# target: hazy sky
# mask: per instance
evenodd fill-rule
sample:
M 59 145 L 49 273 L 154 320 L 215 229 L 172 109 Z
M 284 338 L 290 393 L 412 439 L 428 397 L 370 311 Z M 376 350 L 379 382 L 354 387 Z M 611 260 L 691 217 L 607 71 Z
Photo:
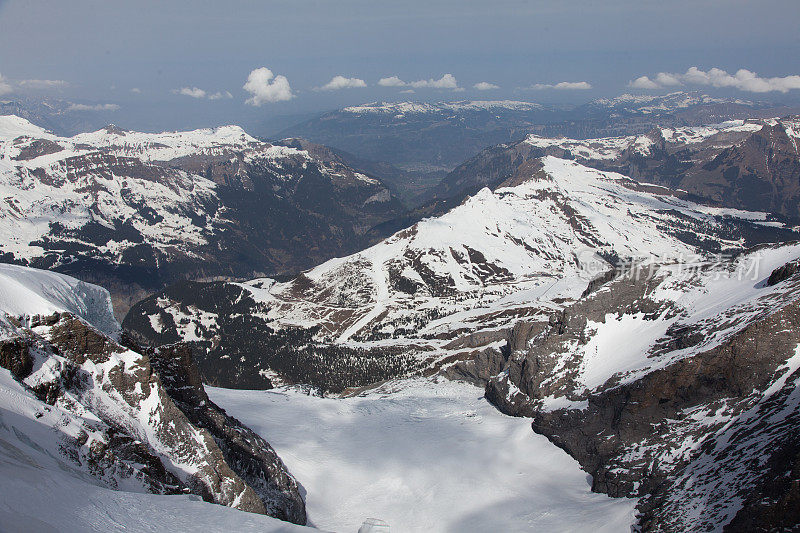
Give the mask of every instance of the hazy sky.
M 624 92 L 656 92 L 688 88 L 752 98 L 799 98 L 800 53 L 800 0 L 744 0 L 462 1 L 295 0 L 267 1 L 71 1 L 0 0 L 0 98 L 54 96 L 78 104 L 74 113 L 96 113 L 125 126 L 144 129 L 181 128 L 233 122 L 249 124 L 376 100 L 514 99 L 547 102 L 580 102 Z

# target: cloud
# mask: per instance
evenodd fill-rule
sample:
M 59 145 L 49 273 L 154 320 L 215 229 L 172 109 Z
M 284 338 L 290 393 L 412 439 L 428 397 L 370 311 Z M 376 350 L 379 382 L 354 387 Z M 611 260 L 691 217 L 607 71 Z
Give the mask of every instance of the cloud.
M 251 71 L 246 82 L 242 88 L 253 96 L 245 102 L 250 105 L 259 106 L 268 102 L 288 101 L 296 96 L 292 93 L 287 77 L 281 75 L 275 76 L 269 68 L 261 67 Z
M 355 78 L 349 78 L 339 75 L 332 78 L 328 83 L 319 88 L 319 90 L 324 90 L 328 91 L 333 90 L 337 90 L 349 88 L 363 88 L 368 86 L 363 79 Z
M 208 95 L 208 99 L 211 100 L 225 99 L 229 99 L 233 98 L 233 95 L 228 91 L 221 91 Z
M 0 96 L 7 94 L 12 92 L 13 90 L 12 86 L 3 78 L 2 74 L 0 74 Z
M 742 91 L 760 93 L 775 91 L 785 93 L 794 89 L 800 89 L 800 75 L 791 75 L 783 77 L 776 77 L 766 78 L 760 77 L 754 72 L 744 69 L 739 69 L 734 75 L 718 68 L 712 68 L 708 71 L 704 71 L 696 67 L 691 67 L 684 74 L 660 72 L 653 78 L 642 76 L 629 83 L 630 87 L 642 89 L 657 89 L 681 85 L 697 85 L 712 86 L 718 88 L 734 88 Z
M 406 89 L 399 92 L 402 94 L 414 94 L 416 91 L 413 89 Z
M 459 89 L 458 83 L 455 77 L 451 74 L 447 73 L 437 80 L 432 79 L 415 81 L 408 84 L 412 87 L 417 88 L 453 89 Z
M 69 85 L 65 80 L 32 79 L 22 80 L 18 83 L 22 87 L 33 89 L 47 89 L 60 88 L 65 87 Z
M 182 88 L 173 90 L 173 93 L 187 96 L 198 99 L 206 97 L 206 91 L 202 89 L 195 87 L 184 87 Z
M 229 91 L 218 91 L 214 93 L 210 93 L 198 87 L 182 87 L 184 88 L 172 90 L 173 93 L 187 96 L 198 99 L 206 98 L 210 100 L 229 99 L 234 97 Z M 142 92 L 138 89 L 132 89 L 132 92 Z
M 576 82 L 568 82 L 565 81 L 554 84 L 544 84 L 538 83 L 531 86 L 531 89 L 538 90 L 544 90 L 548 89 L 559 90 L 588 90 L 592 88 L 592 85 L 588 82 L 584 81 Z
M 96 104 L 92 105 L 82 104 L 77 104 L 73 103 L 67 107 L 66 111 L 115 111 L 121 108 L 116 104 Z
M 403 87 L 408 84 L 396 76 L 391 76 L 382 78 L 378 82 L 378 86 L 389 87 Z
M 657 89 L 661 87 L 647 76 L 642 76 L 628 83 L 629 87 L 639 89 Z
M 136 94 L 140 94 L 142 93 L 141 89 L 135 87 L 130 89 L 130 92 Z
M 482 82 L 476 83 L 473 87 L 474 89 L 482 91 L 498 89 L 501 88 L 497 85 L 489 82 L 483 81 Z
M 662 72 L 657 74 L 656 79 L 654 80 L 656 84 L 663 86 L 675 86 L 682 85 L 678 75 L 676 75 Z
M 463 91 L 464 89 L 458 86 L 456 78 L 452 74 L 446 73 L 439 79 L 418 80 L 410 82 L 406 82 L 396 76 L 392 76 L 381 78 L 378 82 L 378 86 L 389 87 L 404 87 L 423 88 L 450 89 L 456 91 Z M 401 91 L 405 93 L 409 91 Z

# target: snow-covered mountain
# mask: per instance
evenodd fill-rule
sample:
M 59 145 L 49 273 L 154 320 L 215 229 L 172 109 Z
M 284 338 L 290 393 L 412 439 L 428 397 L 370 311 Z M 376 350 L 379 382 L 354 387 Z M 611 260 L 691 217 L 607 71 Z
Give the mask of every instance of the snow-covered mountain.
M 692 261 L 719 253 L 737 252 L 758 242 L 798 237 L 795 232 L 769 220 L 767 215 L 705 206 L 675 197 L 667 189 L 639 184 L 621 175 L 596 170 L 550 156 L 534 161 L 501 187 L 483 190 L 443 216 L 422 221 L 357 254 L 328 261 L 290 281 L 278 283 L 270 279 L 256 279 L 246 283 L 173 287 L 138 304 L 126 317 L 125 326 L 145 339 L 161 343 L 189 339 L 206 348 L 199 365 L 208 368 L 213 383 L 228 384 L 253 376 L 252 367 L 273 378 L 342 387 L 360 385 L 504 341 L 509 323 L 524 317 L 545 315 L 580 297 L 592 279 L 615 264 L 635 258 L 652 262 Z M 330 372 L 322 379 L 308 369 L 353 359 L 361 363 L 342 363 L 344 376 L 338 384 Z M 232 351 L 239 354 L 228 363 L 219 365 L 219 357 Z M 261 340 L 244 341 L 251 331 L 261 331 Z M 372 369 L 360 373 L 362 363 Z M 315 354 L 306 353 L 314 345 Z
M 664 95 L 634 94 L 627 93 L 613 98 L 603 98 L 592 101 L 592 105 L 611 108 L 620 111 L 635 112 L 644 114 L 665 113 L 673 113 L 677 111 L 703 105 L 727 105 L 751 108 L 757 106 L 754 102 L 742 99 L 713 97 L 698 91 L 676 91 Z
M 158 344 L 188 338 L 199 351 L 201 371 L 214 383 L 266 387 L 283 383 L 306 383 L 328 391 L 361 392 L 367 384 L 405 374 L 436 374 L 485 386 L 487 398 L 509 415 L 532 417 L 534 429 L 571 454 L 593 478 L 593 489 L 614 496 L 639 496 L 639 523 L 648 530 L 747 529 L 750 525 L 782 527 L 780 508 L 791 503 L 794 475 L 795 459 L 798 447 L 793 406 L 797 339 L 798 259 L 797 231 L 764 213 L 705 206 L 670 190 L 552 156 L 528 159 L 495 190 L 483 189 L 446 214 L 420 222 L 359 253 L 328 261 L 286 283 L 262 278 L 241 284 L 224 283 L 173 287 L 134 306 L 123 324 L 139 338 Z M 749 134 L 746 124 L 733 124 L 727 134 Z
M 196 494 L 207 501 L 300 524 L 306 523 L 305 507 L 297 484 L 269 444 L 242 424 L 228 416 L 208 399 L 187 347 L 179 345 L 165 346 L 146 352 L 126 339 L 114 317 L 108 291 L 59 274 L 13 265 L 0 265 L 0 460 L 5 496 L 18 491 L 5 486 L 8 480 L 18 479 L 21 493 L 43 502 L 41 495 L 30 493 L 35 487 L 51 491 L 60 505 L 69 500 L 68 487 L 81 487 L 109 501 L 108 489 L 137 493 L 172 494 Z M 19 511 L 34 512 L 29 502 L 17 510 L 5 506 L 0 512 L 2 528 L 22 526 Z M 45 489 L 43 471 L 53 472 L 54 487 Z M 143 507 L 149 505 L 145 499 L 135 496 L 120 496 Z M 67 513 L 67 530 L 80 525 L 68 523 L 78 517 Z M 161 503 L 150 499 L 155 508 Z
M 395 118 L 402 118 L 407 114 L 449 114 L 467 111 L 490 111 L 501 112 L 510 110 L 517 111 L 528 111 L 545 109 L 541 104 L 530 102 L 507 100 L 481 100 L 473 101 L 463 100 L 465 101 L 431 103 L 427 102 L 376 102 L 342 108 L 342 112 L 354 114 L 381 114 L 391 115 Z
M 261 272 L 279 272 L 307 267 L 327 258 L 363 247 L 376 237 L 370 230 L 403 212 L 401 204 L 380 181 L 356 171 L 336 159 L 315 157 L 311 151 L 257 141 L 235 126 L 190 131 L 152 134 L 126 131 L 113 126 L 68 138 L 58 137 L 16 116 L 0 116 L 0 256 L 5 261 L 55 269 L 105 284 L 117 298 L 116 303 L 123 312 L 135 299 L 181 277 L 246 276 Z

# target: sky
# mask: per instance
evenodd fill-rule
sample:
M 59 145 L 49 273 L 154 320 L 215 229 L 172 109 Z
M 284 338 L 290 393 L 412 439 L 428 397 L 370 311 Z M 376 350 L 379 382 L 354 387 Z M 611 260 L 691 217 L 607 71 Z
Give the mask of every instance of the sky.
M 796 0 L 638 0 L 546 0 L 428 0 L 422 1 L 340 0 L 204 1 L 0 0 L 0 98 L 58 98 L 73 104 L 69 112 L 96 116 L 126 127 L 146 130 L 177 129 L 232 123 L 270 128 L 343 106 L 379 100 L 447 101 L 465 99 L 509 99 L 550 103 L 578 103 L 626 92 L 650 94 L 689 89 L 753 99 L 800 99 L 800 3 Z

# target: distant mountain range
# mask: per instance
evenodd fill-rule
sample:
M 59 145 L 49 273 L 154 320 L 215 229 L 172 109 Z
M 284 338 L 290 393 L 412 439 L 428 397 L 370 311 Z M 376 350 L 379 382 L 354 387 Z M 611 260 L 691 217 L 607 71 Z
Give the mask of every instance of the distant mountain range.
M 660 96 L 643 96 L 625 95 L 612 99 L 603 99 L 577 106 L 557 106 L 515 101 L 471 101 L 428 103 L 404 102 L 391 103 L 381 102 L 348 107 L 328 113 L 284 130 L 279 136 L 298 137 L 346 151 L 360 158 L 388 163 L 403 171 L 407 177 L 400 189 L 401 195 L 408 198 L 419 196 L 434 186 L 443 175 L 488 146 L 520 140 L 529 134 L 551 137 L 567 137 L 580 139 L 643 134 L 657 126 L 666 127 L 694 126 L 762 115 L 777 116 L 789 113 L 788 109 L 770 109 L 768 104 L 735 99 L 716 98 L 697 92 L 678 92 Z

